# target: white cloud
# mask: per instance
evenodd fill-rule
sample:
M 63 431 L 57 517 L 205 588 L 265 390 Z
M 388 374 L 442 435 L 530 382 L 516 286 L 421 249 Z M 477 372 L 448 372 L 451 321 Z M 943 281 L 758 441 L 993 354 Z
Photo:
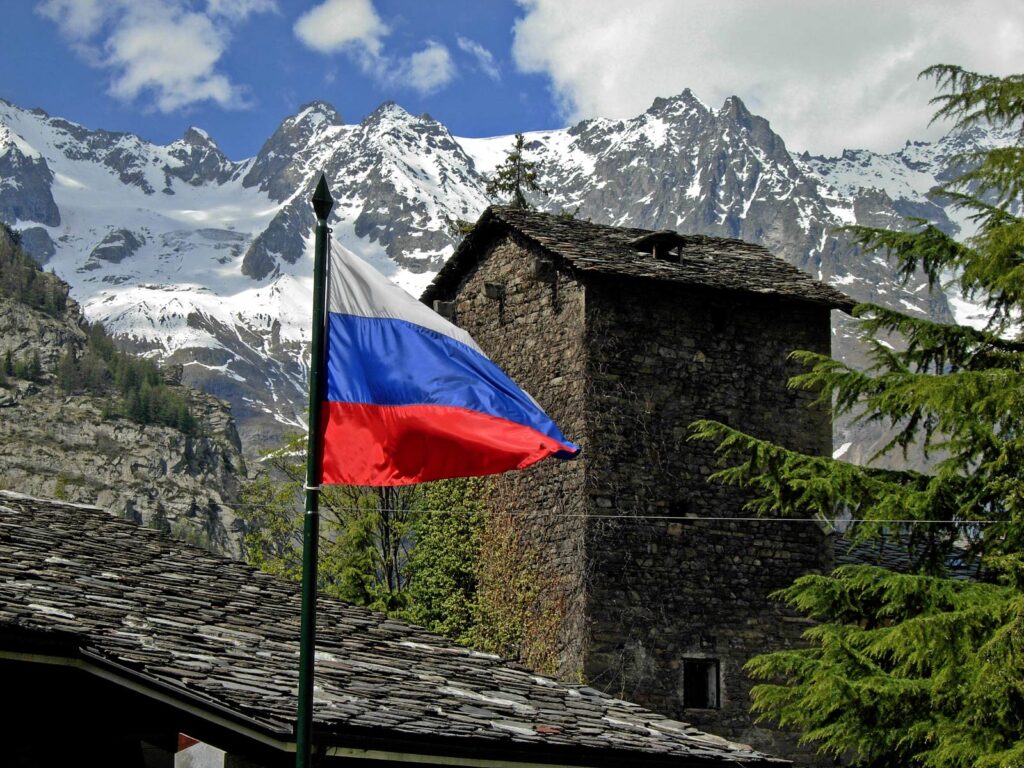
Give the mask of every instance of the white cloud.
M 447 47 L 431 40 L 424 48 L 401 61 L 396 78 L 397 84 L 405 84 L 422 94 L 434 92 L 452 80 L 455 74 L 455 67 Z
M 456 76 L 456 67 L 447 48 L 443 45 L 434 41 L 429 41 L 423 49 L 405 57 L 393 57 L 385 54 L 375 55 L 363 52 L 354 58 L 362 71 L 386 87 L 410 89 L 424 95 L 435 92 L 449 83 Z
M 203 101 L 211 101 L 225 108 L 236 108 L 245 105 L 244 91 L 217 68 L 230 42 L 232 25 L 253 14 L 276 10 L 274 0 L 210 0 L 206 12 L 192 11 L 191 4 L 178 0 L 46 0 L 37 6 L 39 13 L 54 22 L 80 55 L 91 65 L 111 72 L 109 91 L 115 97 L 126 100 L 149 100 L 157 110 L 169 112 Z
M 455 77 L 456 69 L 448 49 L 438 42 L 428 41 L 424 48 L 406 57 L 396 57 L 383 52 L 383 38 L 390 32 L 380 18 L 370 0 L 326 0 L 297 19 L 293 29 L 297 38 L 309 48 L 324 54 L 342 53 L 353 59 L 363 72 L 383 84 L 394 87 L 411 89 L 423 94 L 432 93 L 446 85 Z
M 935 136 L 943 127 L 926 128 L 933 108 L 927 102 L 935 93 L 932 83 L 917 80 L 917 73 L 933 63 L 954 63 L 979 71 L 1001 74 L 1017 71 L 1024 56 L 1024 5 L 1017 0 L 940 0 L 928 3 L 895 3 L 879 0 L 806 0 L 784 3 L 754 3 L 743 0 L 631 0 L 519 0 L 525 12 L 514 28 L 513 56 L 521 71 L 546 74 L 566 119 L 633 116 L 647 108 L 654 97 L 673 95 L 689 87 L 704 101 L 717 105 L 730 95 L 739 95 L 753 111 L 766 116 L 791 148 L 834 153 L 851 146 L 890 151 L 908 137 Z
M 113 33 L 107 42 L 108 62 L 118 72 L 111 85 L 111 94 L 126 100 L 134 100 L 149 90 L 153 93 L 156 107 L 161 111 L 170 112 L 197 101 L 211 100 L 225 106 L 234 105 L 239 95 L 225 76 L 215 73 L 214 68 L 224 51 L 224 41 L 208 17 L 196 13 L 174 17 L 146 19 L 122 26 Z
M 501 75 L 492 53 L 482 45 L 473 40 L 460 36 L 457 39 L 458 48 L 474 57 L 479 68 L 485 75 L 495 81 L 500 80 Z
M 57 23 L 62 33 L 68 38 L 76 41 L 85 39 L 98 32 L 105 16 L 104 9 L 107 5 L 101 0 L 46 0 L 37 6 L 37 11 L 45 17 Z
M 388 31 L 369 0 L 327 0 L 300 16 L 294 26 L 294 33 L 305 46 L 322 53 L 334 53 L 360 46 L 372 55 L 380 54 L 381 39 Z
M 236 21 L 241 21 L 254 14 L 277 11 L 277 5 L 275 0 L 207 0 L 207 13 L 211 16 L 217 16 Z

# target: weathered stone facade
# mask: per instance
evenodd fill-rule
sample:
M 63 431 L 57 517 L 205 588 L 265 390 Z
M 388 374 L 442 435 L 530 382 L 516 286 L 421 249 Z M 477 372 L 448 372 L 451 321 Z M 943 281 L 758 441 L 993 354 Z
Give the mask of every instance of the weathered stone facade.
M 528 537 L 544 550 L 551 568 L 561 576 L 562 594 L 551 601 L 561 620 L 557 652 L 559 675 L 592 685 L 715 732 L 791 757 L 798 755 L 792 738 L 753 724 L 749 709 L 750 682 L 741 668 L 755 654 L 796 644 L 807 623 L 767 597 L 801 574 L 828 568 L 831 548 L 815 523 L 750 521 L 742 492 L 706 480 L 716 466 L 712 444 L 688 441 L 692 421 L 709 417 L 802 451 L 822 455 L 832 451 L 829 413 L 813 406 L 813 393 L 787 388 L 787 380 L 801 369 L 788 355 L 796 349 L 830 352 L 830 301 L 755 290 L 747 292 L 588 269 L 513 226 L 499 227 L 492 222 L 425 294 L 425 299 L 450 301 L 455 321 L 473 335 L 484 350 L 539 402 L 583 452 L 575 462 L 548 462 L 501 478 L 502 500 L 515 506 Z
M 831 426 L 827 413 L 812 407 L 813 393 L 787 388 L 786 382 L 800 367 L 787 357 L 794 348 L 829 353 L 829 312 L 826 307 L 637 281 L 603 279 L 587 281 L 587 340 L 590 387 L 585 472 L 589 511 L 586 544 L 591 570 L 587 586 L 589 630 L 584 671 L 590 683 L 711 730 L 787 754 L 793 752 L 771 732 L 752 726 L 749 711 L 749 682 L 741 667 L 757 653 L 795 644 L 806 625 L 767 596 L 802 574 L 829 566 L 825 536 L 815 524 L 751 521 L 738 489 L 707 482 L 716 465 L 712 443 L 688 441 L 688 425 L 698 418 L 713 418 L 755 435 L 808 453 L 825 454 L 831 452 Z M 684 708 L 684 659 L 717 660 L 719 707 Z
M 552 270 L 552 282 L 535 279 L 532 273 L 532 258 L 529 244 L 511 234 L 491 245 L 480 269 L 467 277 L 456 301 L 455 319 L 511 378 L 521 384 L 540 403 L 568 437 L 585 446 L 589 393 L 586 375 L 585 287 Z M 584 550 L 588 499 L 584 489 L 585 461 L 547 461 L 533 466 L 528 471 L 501 476 L 496 497 L 530 515 L 515 518 L 528 527 L 527 536 L 543 553 L 553 573 L 558 575 L 560 588 L 546 609 L 558 612 L 561 625 L 557 672 L 567 680 L 582 676 L 587 636 L 586 556 Z M 487 298 L 486 284 L 504 286 L 504 299 Z

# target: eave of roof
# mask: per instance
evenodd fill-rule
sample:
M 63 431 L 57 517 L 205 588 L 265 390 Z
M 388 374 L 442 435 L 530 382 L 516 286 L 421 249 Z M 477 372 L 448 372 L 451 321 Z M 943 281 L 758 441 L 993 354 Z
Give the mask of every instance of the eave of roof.
M 843 293 L 813 278 L 760 246 L 739 240 L 698 235 L 679 235 L 680 257 L 678 262 L 659 259 L 637 249 L 636 242 L 665 236 L 664 232 L 602 225 L 540 212 L 494 205 L 487 209 L 422 295 L 423 302 L 450 298 L 463 278 L 479 261 L 493 238 L 511 230 L 581 273 L 614 275 L 808 302 L 849 311 L 856 303 Z
M 36 499 L 0 490 L 0 645 L 13 633 L 53 636 L 65 655 L 76 644 L 75 658 L 200 709 L 216 712 L 287 747 L 296 703 L 299 586 L 117 519 L 96 508 Z M 493 656 L 465 649 L 416 627 L 325 597 L 318 613 L 317 690 L 314 706 L 315 731 L 325 744 L 340 749 L 381 750 L 396 743 L 430 756 L 472 754 L 477 761 L 495 757 L 514 762 L 609 765 L 785 765 L 780 761 L 589 688 L 556 682 Z

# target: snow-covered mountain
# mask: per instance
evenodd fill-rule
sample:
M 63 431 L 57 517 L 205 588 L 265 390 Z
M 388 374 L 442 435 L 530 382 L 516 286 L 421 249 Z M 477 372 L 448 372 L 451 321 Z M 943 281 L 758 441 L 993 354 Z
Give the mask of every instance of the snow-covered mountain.
M 333 236 L 415 293 L 422 289 L 452 249 L 446 218 L 475 218 L 487 204 L 474 164 L 443 126 L 427 117 L 416 118 L 388 103 L 357 125 L 345 125 L 331 106 L 315 102 L 284 122 L 254 158 L 236 163 L 227 160 L 209 136 L 195 127 L 169 146 L 155 146 L 131 135 L 88 130 L 60 119 L 0 102 L 0 218 L 21 230 L 25 244 L 40 260 L 67 279 L 90 320 L 99 320 L 134 347 L 185 365 L 187 381 L 230 400 L 247 447 L 258 446 L 286 431 L 302 428 L 306 394 L 306 349 L 311 299 L 311 231 L 314 222 L 309 200 L 314 175 L 326 170 L 337 198 Z
M 308 200 L 319 171 L 325 171 L 336 199 L 332 224 L 335 238 L 417 295 L 453 250 L 452 221 L 475 219 L 487 204 L 484 176 L 501 161 L 513 138 L 459 139 L 427 115 L 415 117 L 389 102 L 357 124 L 346 124 L 327 103 L 314 102 L 283 122 L 254 158 L 234 163 L 197 127 L 169 146 L 152 145 L 133 135 L 96 131 L 0 100 L 0 218 L 22 231 L 26 246 L 67 281 L 89 317 L 103 322 L 134 347 L 185 365 L 186 381 L 230 400 L 249 452 L 302 425 L 305 408 L 313 216 Z M 688 92 L 658 101 L 631 121 L 589 120 L 566 129 L 527 134 L 527 151 L 539 164 L 542 186 L 552 193 L 537 204 L 603 222 L 738 237 L 764 244 L 781 256 L 856 297 L 945 320 L 953 318 L 945 295 L 930 295 L 923 279 L 900 287 L 884 259 L 864 256 L 831 230 L 845 223 L 897 224 L 905 214 L 926 215 L 954 232 L 962 223 L 927 192 L 952 172 L 953 153 L 1010 139 L 992 132 L 972 131 L 884 156 L 858 150 L 838 158 L 794 157 L 764 118 L 751 114 L 735 96 L 714 110 Z M 840 353 L 851 348 L 841 321 L 836 330 Z

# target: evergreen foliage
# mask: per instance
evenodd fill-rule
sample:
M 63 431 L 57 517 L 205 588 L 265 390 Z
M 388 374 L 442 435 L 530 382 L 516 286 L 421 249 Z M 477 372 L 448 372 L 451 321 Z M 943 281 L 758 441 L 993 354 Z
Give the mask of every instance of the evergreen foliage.
M 753 688 L 754 708 L 761 716 L 804 731 L 803 740 L 854 765 L 1007 768 L 1024 764 L 1024 377 L 1024 347 L 1019 330 L 1024 296 L 1024 147 L 1018 145 L 959 157 L 967 172 L 936 191 L 969 212 L 978 229 L 974 236 L 959 242 L 924 220 L 911 220 L 909 231 L 892 231 L 858 226 L 846 228 L 866 250 L 886 250 L 905 277 L 922 268 L 934 286 L 951 273 L 964 295 L 983 301 L 993 314 L 985 330 L 933 323 L 869 304 L 856 307 L 860 331 L 871 352 L 871 368 L 861 371 L 829 358 L 805 352 L 797 355 L 809 368 L 790 385 L 819 391 L 821 404 L 860 418 L 893 424 L 895 436 L 882 453 L 921 444 L 935 462 L 928 474 L 863 468 L 832 459 L 801 455 L 708 420 L 695 424 L 695 438 L 716 440 L 725 467 L 716 479 L 753 490 L 752 508 L 763 514 L 851 518 L 854 535 L 863 539 L 886 536 L 901 538 L 915 558 L 917 573 L 899 574 L 868 566 L 847 566 L 826 575 L 805 576 L 779 594 L 783 600 L 821 623 L 806 633 L 808 648 L 767 654 L 750 661 L 749 672 L 767 682 Z M 941 89 L 936 117 L 953 118 L 961 128 L 987 120 L 996 125 L 1024 127 L 1024 76 L 995 78 L 944 65 L 924 71 Z M 954 545 L 964 545 L 982 566 L 977 582 L 953 581 L 942 568 Z M 875 339 L 882 331 L 896 333 L 907 343 L 901 352 Z M 893 520 L 943 521 L 904 527 Z
M 107 417 L 127 417 L 139 423 L 169 426 L 190 435 L 198 432 L 198 424 L 181 389 L 164 384 L 158 366 L 152 361 L 136 357 L 120 350 L 100 324 L 82 322 L 86 340 L 84 346 L 79 342 L 68 342 L 55 370 L 57 384 L 67 394 L 90 394 L 102 397 L 113 395 L 118 399 L 104 408 Z M 20 246 L 20 237 L 9 227 L 3 224 L 0 233 L 0 294 L 51 317 L 60 317 L 66 312 L 68 297 L 67 286 L 55 275 L 44 273 L 37 264 Z M 46 374 L 37 349 L 17 356 L 7 349 L 3 358 L 1 383 L 9 377 L 36 382 L 44 381 Z
M 152 361 L 120 351 L 101 324 L 85 324 L 86 344 L 80 358 L 73 344 L 68 346 L 57 367 L 57 380 L 60 387 L 69 394 L 88 393 L 101 396 L 116 392 L 120 396 L 119 404 L 108 408 L 107 417 L 122 416 L 142 424 L 156 424 L 172 427 L 192 436 L 199 431 L 199 424 L 191 412 L 186 396 L 177 388 L 164 383 L 157 365 Z
M 523 134 L 517 132 L 512 150 L 508 152 L 505 161 L 496 168 L 493 174 L 488 180 L 485 190 L 488 197 L 495 199 L 509 197 L 511 206 L 521 208 L 532 208 L 526 197 L 528 192 L 548 193 L 539 184 L 537 180 L 536 163 L 525 159 L 525 140 Z
M 343 600 L 407 619 L 463 643 L 470 642 L 477 617 L 475 569 L 483 511 L 482 499 L 486 482 L 474 477 L 400 488 L 325 487 L 320 494 L 321 528 L 318 588 Z M 263 456 L 263 473 L 243 486 L 239 514 L 247 526 L 243 551 L 248 562 L 261 570 L 298 581 L 301 577 L 305 464 L 305 437 L 297 436 L 280 449 Z
M 471 232 L 474 226 L 473 222 L 461 218 L 455 217 L 445 216 L 444 220 L 446 228 L 449 234 L 456 242 L 460 241 Z
M 42 382 L 43 375 L 43 371 L 38 351 L 34 350 L 21 357 L 15 358 L 11 358 L 11 373 L 14 378 L 35 382 Z
M 465 644 L 472 643 L 477 619 L 477 565 L 479 557 L 481 529 L 484 521 L 484 498 L 486 481 L 479 478 L 459 478 L 430 483 L 425 486 L 425 510 L 417 520 L 414 531 L 415 544 L 411 552 L 409 563 L 410 576 L 409 603 L 402 615 L 406 619 Z
M 37 262 L 20 247 L 20 236 L 6 224 L 0 224 L 0 295 L 11 297 L 32 308 L 54 317 L 60 316 L 66 308 L 68 295 L 67 286 L 54 275 L 42 272 Z

